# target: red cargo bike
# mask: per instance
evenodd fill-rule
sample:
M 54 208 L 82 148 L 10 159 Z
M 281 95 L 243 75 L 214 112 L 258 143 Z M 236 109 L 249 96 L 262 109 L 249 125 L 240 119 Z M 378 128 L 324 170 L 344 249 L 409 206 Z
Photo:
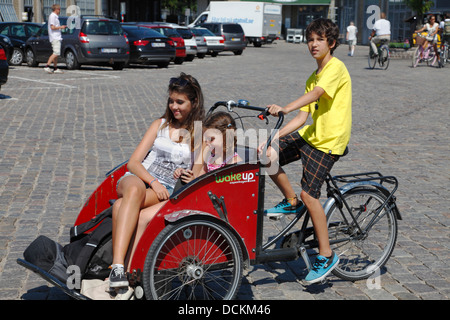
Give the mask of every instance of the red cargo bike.
M 311 264 L 307 251 L 319 247 L 305 206 L 298 214 L 290 216 L 289 222 L 278 234 L 270 236 L 267 242 L 263 230 L 265 219 L 264 211 L 265 181 L 264 166 L 260 160 L 249 157 L 253 150 L 245 149 L 241 156 L 244 162 L 227 166 L 206 174 L 175 190 L 170 199 L 150 222 L 138 245 L 130 264 L 129 284 L 135 289 L 135 298 L 184 300 L 195 299 L 233 299 L 239 290 L 244 267 L 274 261 L 291 261 L 302 257 L 310 270 Z M 323 204 L 328 221 L 331 248 L 340 258 L 340 264 L 332 272 L 337 276 L 346 280 L 354 281 L 370 277 L 386 264 L 394 248 L 397 236 L 397 220 L 401 219 L 394 194 L 398 186 L 397 178 L 390 176 L 384 176 L 377 172 L 362 173 L 327 177 L 326 184 L 328 200 Z M 111 199 L 116 199 L 116 182 L 126 171 L 126 162 L 108 173 L 106 178 L 86 202 L 74 225 L 88 221 L 109 207 Z M 75 289 L 71 289 L 44 271 L 19 258 L 18 263 L 32 270 L 77 299 L 88 299 Z M 220 106 L 226 107 L 230 112 L 240 108 L 258 112 L 258 118 L 267 120 L 265 108 L 251 106 L 245 100 L 216 102 L 210 112 Z M 281 113 L 274 129 L 280 128 L 284 119 Z M 270 145 L 274 130 L 265 145 Z

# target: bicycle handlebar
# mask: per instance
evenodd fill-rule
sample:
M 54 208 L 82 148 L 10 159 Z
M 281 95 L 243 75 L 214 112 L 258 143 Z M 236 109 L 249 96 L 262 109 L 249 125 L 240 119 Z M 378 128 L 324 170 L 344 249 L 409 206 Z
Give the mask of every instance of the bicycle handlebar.
M 215 103 L 209 110 L 207 114 L 212 113 L 217 107 L 222 106 L 227 108 L 229 112 L 233 112 L 233 108 L 238 108 L 256 111 L 259 111 L 260 113 L 257 117 L 262 120 L 265 119 L 267 120 L 267 116 L 270 115 L 267 108 L 251 106 L 247 100 L 240 99 L 237 103 L 233 100 L 225 101 L 219 101 Z M 266 153 L 267 148 L 270 146 L 273 139 L 277 131 L 281 126 L 284 120 L 284 116 L 283 112 L 279 112 L 278 116 L 278 120 L 274 128 L 267 141 L 264 149 L 262 155 L 263 158 L 267 158 Z
M 210 109 L 208 112 L 208 114 L 214 111 L 217 107 L 222 106 L 223 106 L 227 108 L 229 112 L 233 112 L 233 108 L 239 108 L 261 112 L 261 114 L 257 116 L 262 120 L 265 117 L 269 115 L 268 108 L 258 107 L 249 105 L 249 102 L 246 100 L 238 100 L 237 104 L 235 101 L 231 100 L 227 101 L 219 101 L 214 104 Z M 278 115 L 279 118 L 274 128 L 275 129 L 279 129 L 281 126 L 284 120 L 284 115 L 281 111 Z

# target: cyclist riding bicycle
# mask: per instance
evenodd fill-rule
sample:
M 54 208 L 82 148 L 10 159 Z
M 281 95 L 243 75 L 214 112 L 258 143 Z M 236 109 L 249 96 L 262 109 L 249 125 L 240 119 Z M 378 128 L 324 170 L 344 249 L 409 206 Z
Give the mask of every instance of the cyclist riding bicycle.
M 441 43 L 442 49 L 444 49 L 444 45 L 446 42 L 449 46 L 450 42 L 450 13 L 447 12 L 445 15 L 445 19 L 440 23 Z M 445 61 L 442 62 L 445 63 Z
M 372 32 L 370 37 L 369 35 L 370 44 L 372 48 L 374 55 L 378 55 L 378 53 L 377 44 L 381 43 L 383 41 L 390 41 L 391 33 L 391 26 L 390 22 L 386 19 L 386 15 L 383 11 L 380 15 L 380 19 L 377 20 L 374 25 Z
M 424 44 L 423 43 L 423 48 L 426 49 L 430 43 L 433 45 L 434 50 L 436 54 L 438 62 L 438 68 L 442 67 L 442 62 L 441 64 L 439 52 L 437 48 L 437 36 L 439 29 L 439 24 L 435 22 L 436 20 L 435 16 L 431 15 L 428 20 L 429 22 L 424 25 L 421 29 L 415 31 L 418 33 L 422 32 L 426 30 L 427 31 L 427 35 L 425 38 L 426 40 Z

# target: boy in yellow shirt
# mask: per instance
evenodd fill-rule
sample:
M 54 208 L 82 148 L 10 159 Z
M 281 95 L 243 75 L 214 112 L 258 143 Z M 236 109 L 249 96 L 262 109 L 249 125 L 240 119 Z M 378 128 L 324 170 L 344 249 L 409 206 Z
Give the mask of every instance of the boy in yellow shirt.
M 276 105 L 268 105 L 269 112 L 276 117 L 281 111 L 285 114 L 300 109 L 299 113 L 279 131 L 279 165 L 278 172 L 270 177 L 282 192 L 285 198 L 282 202 L 273 208 L 266 211 L 267 216 L 283 213 L 294 213 L 301 209 L 302 204 L 298 200 L 285 172 L 281 167 L 291 162 L 301 159 L 303 164 L 302 189 L 300 196 L 309 211 L 314 227 L 315 233 L 319 243 L 319 254 L 305 280 L 309 283 L 314 283 L 322 280 L 337 266 L 339 259 L 330 248 L 326 217 L 319 199 L 324 179 L 334 164 L 344 152 L 349 141 L 351 130 L 351 106 L 352 100 L 351 79 L 345 66 L 342 62 L 332 55 L 338 45 L 339 29 L 331 20 L 321 18 L 312 22 L 306 29 L 306 36 L 308 48 L 318 67 L 307 80 L 305 94 L 284 107 Z M 310 125 L 304 126 L 309 114 L 314 122 Z

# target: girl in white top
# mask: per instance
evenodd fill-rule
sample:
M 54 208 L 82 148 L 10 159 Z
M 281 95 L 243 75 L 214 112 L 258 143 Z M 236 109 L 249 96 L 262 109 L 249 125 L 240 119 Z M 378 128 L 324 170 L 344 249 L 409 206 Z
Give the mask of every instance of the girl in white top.
M 415 31 L 417 34 L 426 30 L 427 32 L 426 40 L 423 45 L 423 48 L 427 48 L 430 42 L 433 46 L 435 51 L 437 54 L 438 66 L 441 67 L 440 58 L 439 52 L 437 48 L 437 34 L 439 30 L 439 25 L 440 24 L 436 23 L 436 19 L 434 15 L 429 16 L 429 22 L 424 25 L 421 29 Z
M 168 90 L 169 96 L 165 113 L 162 118 L 156 120 L 152 123 L 139 144 L 129 159 L 127 167 L 129 172 L 120 179 L 117 186 L 117 193 L 119 198 L 113 205 L 113 262 L 110 278 L 110 287 L 125 287 L 129 285 L 124 269 L 125 258 L 133 235 L 136 229 L 140 211 L 142 209 L 167 200 L 173 190 L 176 181 L 173 176 L 175 169 L 181 166 L 187 169 L 192 166 L 191 154 L 195 121 L 202 121 L 204 117 L 203 95 L 199 84 L 196 79 L 183 73 L 177 78 L 171 78 Z

